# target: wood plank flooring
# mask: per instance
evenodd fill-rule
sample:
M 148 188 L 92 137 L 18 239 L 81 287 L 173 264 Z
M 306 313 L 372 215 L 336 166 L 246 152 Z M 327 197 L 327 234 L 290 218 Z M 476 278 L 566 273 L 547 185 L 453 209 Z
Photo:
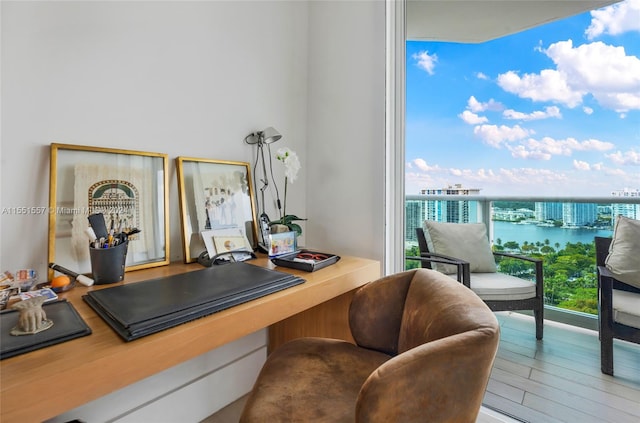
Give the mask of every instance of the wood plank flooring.
M 595 422 L 640 423 L 640 345 L 614 340 L 614 377 L 600 373 L 600 350 L 597 332 L 545 321 L 544 339 L 540 342 L 535 339 L 533 318 L 510 312 L 496 313 L 501 325 L 501 342 L 485 397 L 484 405 L 524 421 L 534 423 L 577 422 L 584 423 Z
M 498 312 L 497 316 L 501 326 L 501 339 L 499 349 L 485 397 L 483 410 L 476 423 L 514 422 L 508 416 L 523 422 L 538 423 L 556 423 L 561 422 L 576 423 L 640 423 L 640 345 L 614 340 L 614 377 L 600 373 L 600 352 L 597 332 L 552 322 L 545 321 L 544 339 L 536 342 L 533 318 L 510 312 Z M 207 419 L 202 423 L 222 423 L 237 422 L 246 396 Z

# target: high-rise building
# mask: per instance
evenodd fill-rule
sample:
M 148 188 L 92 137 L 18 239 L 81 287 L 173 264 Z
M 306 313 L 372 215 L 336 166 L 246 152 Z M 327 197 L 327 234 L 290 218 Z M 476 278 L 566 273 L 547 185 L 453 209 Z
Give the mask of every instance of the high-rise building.
M 592 203 L 563 203 L 563 214 L 562 218 L 564 227 L 574 227 L 591 226 L 597 221 L 597 205 Z
M 477 222 L 478 204 L 476 201 L 454 200 L 427 200 L 425 218 L 431 220 L 443 222 L 460 223 Z M 460 183 L 442 188 L 429 188 L 421 190 L 421 194 L 426 195 L 470 195 L 479 195 L 481 189 L 473 188 L 464 188 Z
M 640 204 L 632 204 L 616 203 L 612 203 L 611 206 L 612 220 L 612 224 L 615 224 L 615 220 L 617 216 L 622 215 L 629 218 L 634 219 L 640 219 Z M 613 197 L 632 198 L 640 198 L 640 189 L 635 189 L 625 188 L 621 190 L 616 190 L 611 193 Z
M 417 242 L 417 237 L 414 228 L 422 227 L 424 221 L 426 216 L 425 210 L 426 202 L 422 200 L 405 200 L 405 242 L 411 241 L 413 242 Z
M 558 202 L 535 202 L 535 218 L 537 221 L 556 220 L 562 220 L 563 216 L 563 204 Z

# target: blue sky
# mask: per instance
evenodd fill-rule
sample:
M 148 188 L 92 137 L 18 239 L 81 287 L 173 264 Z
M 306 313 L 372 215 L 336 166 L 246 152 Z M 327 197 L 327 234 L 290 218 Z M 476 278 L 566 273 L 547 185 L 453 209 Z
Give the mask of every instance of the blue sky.
M 440 188 L 454 184 L 481 189 L 480 195 L 609 196 L 611 191 L 625 188 L 640 189 L 640 0 L 627 1 L 482 44 L 468 44 L 407 41 L 406 177 L 406 194 L 418 194 L 423 188 Z

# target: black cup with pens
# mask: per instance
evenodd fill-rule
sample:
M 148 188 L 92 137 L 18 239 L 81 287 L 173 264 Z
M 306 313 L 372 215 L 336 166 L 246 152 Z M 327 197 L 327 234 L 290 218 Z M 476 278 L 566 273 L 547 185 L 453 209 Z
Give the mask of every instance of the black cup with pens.
M 94 239 L 90 242 L 89 249 L 93 279 L 95 284 L 107 284 L 119 282 L 124 280 L 125 266 L 129 240 L 127 236 L 140 231 L 135 229 L 127 233 L 122 232 L 117 234 L 112 230 L 108 232 L 106 226 L 103 213 L 97 213 L 89 216 L 89 221 L 92 232 L 92 236 Z
M 95 284 L 108 284 L 122 281 L 124 278 L 126 257 L 128 246 L 128 240 L 116 245 L 96 248 L 95 245 L 90 245 L 90 258 L 93 278 Z

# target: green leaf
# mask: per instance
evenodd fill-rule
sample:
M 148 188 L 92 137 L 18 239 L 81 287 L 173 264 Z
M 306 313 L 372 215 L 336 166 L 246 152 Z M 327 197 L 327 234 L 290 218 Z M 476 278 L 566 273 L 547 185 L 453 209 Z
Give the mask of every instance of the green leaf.
M 298 235 L 302 235 L 302 230 L 301 226 L 292 221 L 304 221 L 308 219 L 298 217 L 298 216 L 294 215 L 287 215 L 279 219 L 269 222 L 269 226 L 271 226 L 279 224 L 284 225 L 288 227 L 290 231 L 295 231 Z

